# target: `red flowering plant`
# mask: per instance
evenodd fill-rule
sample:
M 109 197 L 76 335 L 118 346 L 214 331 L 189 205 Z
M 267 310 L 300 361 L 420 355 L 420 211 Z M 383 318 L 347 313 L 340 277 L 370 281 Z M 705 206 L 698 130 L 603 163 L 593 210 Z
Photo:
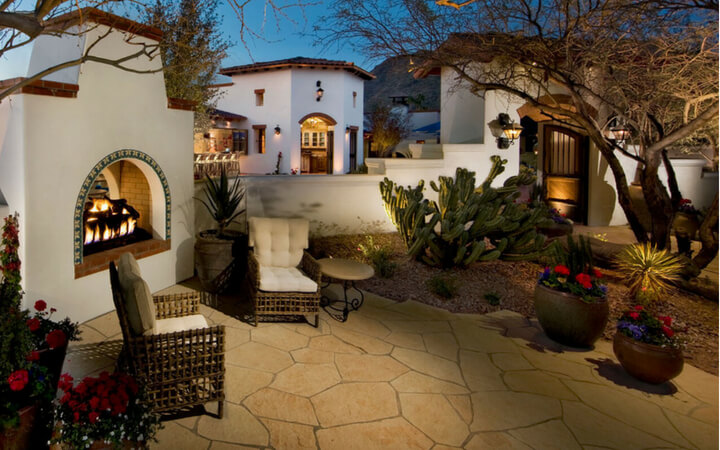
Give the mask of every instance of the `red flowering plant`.
M 79 340 L 79 327 L 77 322 L 72 322 L 67 316 L 64 320 L 56 321 L 52 320 L 52 315 L 56 312 L 55 308 L 48 308 L 47 303 L 43 300 L 37 300 L 34 305 L 35 314 L 27 320 L 27 324 L 32 333 L 34 345 L 36 350 L 48 348 L 53 349 L 63 347 L 69 341 L 74 341 Z
M 684 344 L 682 340 L 678 338 L 676 334 L 678 330 L 673 328 L 673 321 L 671 317 L 667 316 L 657 316 L 650 313 L 646 308 L 641 305 L 636 305 L 631 310 L 624 312 L 617 322 L 617 331 L 635 340 L 649 344 L 663 347 L 682 348 Z
M 143 444 L 154 439 L 160 427 L 159 416 L 153 412 L 150 404 L 146 401 L 145 394 L 132 376 L 117 372 L 113 373 L 103 372 L 97 377 L 87 377 L 74 386 L 72 376 L 63 373 L 58 386 L 65 393 L 59 400 L 55 413 L 56 429 L 51 441 L 66 445 L 71 448 L 86 448 L 96 441 L 101 441 L 116 448 L 122 448 L 124 440 Z
M 588 241 L 579 235 L 577 243 L 573 240 L 572 236 L 568 234 L 567 243 L 567 250 L 557 246 L 552 256 L 553 264 L 545 268 L 540 275 L 538 283 L 558 291 L 567 292 L 578 296 L 587 303 L 592 303 L 606 297 L 608 287 L 602 282 L 603 274 L 592 265 L 592 255 Z
M 680 212 L 690 215 L 697 215 L 700 213 L 692 204 L 692 200 L 688 199 L 681 199 L 678 205 L 678 207 L 677 211 Z

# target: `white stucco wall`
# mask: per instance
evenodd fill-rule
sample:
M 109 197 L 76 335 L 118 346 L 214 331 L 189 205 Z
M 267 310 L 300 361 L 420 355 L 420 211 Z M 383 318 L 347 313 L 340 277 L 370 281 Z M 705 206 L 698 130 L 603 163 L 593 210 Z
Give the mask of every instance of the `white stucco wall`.
M 441 144 L 484 143 L 486 111 L 485 106 L 486 99 L 470 94 L 465 83 L 458 85 L 455 79 L 455 73 L 447 67 L 443 67 L 441 73 L 441 96 L 440 100 L 441 116 Z
M 240 157 L 241 171 L 251 174 L 265 174 L 275 172 L 278 152 L 283 152 L 280 168 L 280 173 L 289 173 L 294 168 L 299 169 L 301 164 L 300 147 L 301 126 L 299 120 L 310 113 L 323 113 L 333 118 L 337 123 L 334 128 L 334 150 L 333 173 L 340 174 L 349 171 L 349 136 L 345 131 L 348 126 L 358 126 L 358 165 L 362 163 L 363 133 L 363 79 L 341 70 L 304 69 L 295 68 L 257 73 L 238 74 L 232 77 L 233 85 L 222 89 L 222 96 L 216 108 L 246 116 L 248 120 L 238 125 L 249 130 L 248 155 Z M 255 147 L 256 135 L 251 125 L 266 125 L 266 154 L 258 154 Z M 255 89 L 265 89 L 263 106 L 256 106 Z M 317 81 L 321 81 L 324 95 L 320 102 L 316 101 Z M 281 135 L 275 135 L 274 131 L 275 126 L 281 127 Z M 354 107 L 352 92 L 357 92 L 357 99 Z
M 76 81 L 80 88 L 76 99 L 23 94 L 2 102 L 2 109 L 8 103 L 12 109 L 8 130 L 3 137 L 0 170 L 9 171 L 5 163 L 9 159 L 16 168 L 9 174 L 2 173 L 1 184 L 11 186 L 2 190 L 9 194 L 12 209 L 21 211 L 25 301 L 28 306 L 41 297 L 57 309 L 60 316 L 68 315 L 74 320 L 83 321 L 113 309 L 108 273 L 104 271 L 74 280 L 73 247 L 73 221 L 75 204 L 83 182 L 95 164 L 112 152 L 123 149 L 139 150 L 153 157 L 168 178 L 172 203 L 171 220 L 172 250 L 138 260 L 141 270 L 153 292 L 192 276 L 194 216 L 192 169 L 193 118 L 191 112 L 168 109 L 162 73 L 134 74 L 96 63 L 83 64 Z M 114 32 L 96 47 L 96 54 L 113 57 L 130 53 L 119 32 Z M 134 61 L 131 66 L 141 69 L 160 69 L 160 59 Z M 43 40 L 43 46 L 58 46 L 57 53 L 64 54 L 67 40 Z M 164 198 L 153 193 L 153 212 L 164 214 Z M 143 167 L 152 189 L 159 181 L 150 177 L 153 170 Z M 106 28 L 102 25 L 88 35 L 87 43 Z M 53 54 L 53 48 L 43 48 L 41 54 Z
M 310 220 L 312 234 L 323 235 L 396 231 L 385 211 L 378 186 L 383 176 L 359 175 L 279 175 L 277 176 L 248 176 L 239 178 L 248 187 L 246 197 L 247 217 L 259 216 L 266 217 L 303 217 Z M 196 208 L 198 229 L 207 229 L 212 222 L 205 208 Z M 196 196 L 202 197 L 202 183 L 195 183 Z M 244 229 L 244 216 L 233 226 L 239 229 Z

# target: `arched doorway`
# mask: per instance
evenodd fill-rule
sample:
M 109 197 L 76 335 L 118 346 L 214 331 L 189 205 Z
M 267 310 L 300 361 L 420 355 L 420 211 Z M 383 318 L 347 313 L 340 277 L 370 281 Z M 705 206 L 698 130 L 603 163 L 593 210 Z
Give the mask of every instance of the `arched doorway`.
M 334 146 L 334 129 L 337 122 L 331 117 L 322 113 L 312 113 L 303 117 L 299 122 L 301 126 L 300 142 L 301 152 L 301 174 L 333 174 Z
M 586 137 L 569 129 L 546 124 L 543 128 L 543 187 L 544 199 L 550 207 L 555 208 L 576 223 L 587 223 L 588 172 L 588 146 Z

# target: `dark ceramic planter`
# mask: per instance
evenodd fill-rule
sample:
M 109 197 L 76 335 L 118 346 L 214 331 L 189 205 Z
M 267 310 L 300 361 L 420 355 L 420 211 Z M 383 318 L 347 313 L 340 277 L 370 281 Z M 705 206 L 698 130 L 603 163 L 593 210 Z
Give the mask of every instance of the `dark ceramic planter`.
M 33 429 L 35 428 L 35 422 L 40 408 L 36 405 L 32 405 L 21 408 L 18 412 L 20 417 L 20 421 L 18 427 L 5 428 L 0 430 L 0 449 L 7 450 L 23 450 L 32 448 Z
M 53 349 L 43 349 L 38 351 L 39 357 L 38 364 L 48 369 L 48 376 L 50 376 L 52 380 L 54 390 L 57 390 L 57 386 L 64 362 L 68 346 L 67 342 L 64 346 Z
M 616 357 L 626 371 L 634 377 L 642 381 L 653 384 L 658 384 L 666 382 L 680 374 L 683 368 L 684 362 L 682 350 L 671 348 L 665 348 L 637 341 L 617 331 L 614 338 L 613 349 Z
M 700 226 L 699 221 L 696 215 L 679 212 L 674 217 L 673 226 L 675 233 L 686 236 L 693 240 Z
M 546 334 L 555 341 L 571 347 L 591 347 L 603 333 L 606 325 L 609 313 L 609 307 L 606 299 L 600 299 L 595 303 L 586 303 L 579 296 L 551 289 L 538 283 L 535 290 L 535 309 L 538 320 Z
M 240 262 L 242 267 L 247 256 L 247 235 L 238 233 L 227 239 L 218 238 L 214 233 L 206 232 L 197 233 L 194 252 L 195 269 L 203 290 L 212 293 L 217 293 L 226 285 L 225 272 L 235 259 Z M 236 272 L 243 270 L 241 266 L 237 268 Z
M 550 225 L 538 227 L 538 231 L 548 237 L 559 237 L 567 235 L 572 234 L 573 230 L 573 226 L 570 224 L 562 223 L 554 223 Z

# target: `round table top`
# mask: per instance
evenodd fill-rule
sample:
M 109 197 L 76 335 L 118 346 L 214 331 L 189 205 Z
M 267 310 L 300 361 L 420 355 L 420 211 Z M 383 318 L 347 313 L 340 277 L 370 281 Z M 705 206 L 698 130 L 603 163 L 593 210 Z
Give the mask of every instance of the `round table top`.
M 356 261 L 339 258 L 324 258 L 317 261 L 323 274 L 331 278 L 350 281 L 359 280 L 364 280 L 370 278 L 374 275 L 374 269 L 369 265 Z

